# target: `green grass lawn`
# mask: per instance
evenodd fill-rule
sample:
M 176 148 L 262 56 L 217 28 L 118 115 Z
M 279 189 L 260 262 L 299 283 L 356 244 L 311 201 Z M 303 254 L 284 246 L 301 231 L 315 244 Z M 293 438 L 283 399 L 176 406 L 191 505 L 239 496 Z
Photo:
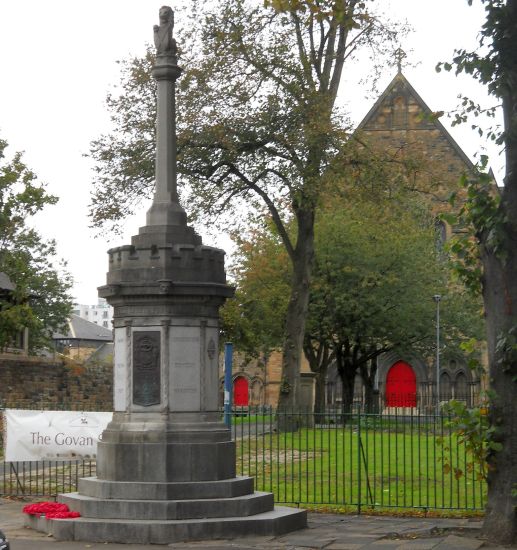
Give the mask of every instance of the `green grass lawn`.
M 274 491 L 277 502 L 327 504 L 344 506 L 371 505 L 378 507 L 477 510 L 484 508 L 486 486 L 468 466 L 469 458 L 454 436 L 441 426 L 423 424 L 417 418 L 415 422 L 400 424 L 394 429 L 392 424 L 370 426 L 359 431 L 357 426 L 343 427 L 332 425 L 321 428 L 302 428 L 296 432 L 276 434 L 271 429 L 260 435 L 246 437 L 246 428 L 237 431 L 237 467 L 239 475 L 250 475 L 255 477 L 256 490 Z
M 255 415 L 257 414 L 237 416 L 233 412 L 232 419 L 232 425 L 237 426 L 244 424 L 256 424 L 261 426 L 270 424 L 274 420 L 274 416 L 270 414 L 264 415 Z

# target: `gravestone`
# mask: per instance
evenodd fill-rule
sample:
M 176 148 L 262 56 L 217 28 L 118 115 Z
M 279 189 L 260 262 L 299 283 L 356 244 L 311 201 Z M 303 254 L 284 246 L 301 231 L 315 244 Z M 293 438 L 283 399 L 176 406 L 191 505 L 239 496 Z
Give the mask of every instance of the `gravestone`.
M 28 525 L 49 531 L 58 539 L 109 542 L 166 544 L 180 540 L 223 538 L 247 535 L 276 535 L 306 526 L 306 511 L 284 507 L 274 507 L 272 494 L 253 491 L 253 478 L 236 476 L 235 444 L 218 411 L 218 364 L 219 308 L 234 291 L 226 284 L 223 250 L 202 245 L 201 239 L 187 223 L 187 216 L 178 199 L 176 176 L 175 81 L 182 74 L 177 62 L 176 43 L 172 35 L 174 15 L 170 7 L 162 7 L 154 33 L 157 52 L 153 75 L 157 82 L 156 189 L 146 223 L 128 245 L 110 249 L 107 284 L 98 291 L 114 308 L 114 415 L 98 446 L 97 477 L 80 479 L 78 493 L 59 495 L 58 500 L 82 514 L 80 518 L 64 520 L 39 520 L 28 517 Z

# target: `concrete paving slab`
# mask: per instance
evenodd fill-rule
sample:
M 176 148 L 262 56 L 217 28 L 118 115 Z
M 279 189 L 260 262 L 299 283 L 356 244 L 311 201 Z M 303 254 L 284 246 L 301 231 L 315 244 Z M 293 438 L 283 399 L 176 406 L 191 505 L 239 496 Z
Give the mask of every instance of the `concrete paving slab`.
M 472 538 L 461 537 L 456 535 L 449 535 L 438 545 L 436 546 L 436 550 L 476 550 L 483 546 L 484 542 L 480 540 Z
M 363 548 L 364 548 L 364 543 L 343 542 L 337 541 L 330 545 L 325 548 L 325 550 L 359 550 Z
M 333 537 L 322 536 L 320 535 L 309 534 L 305 535 L 303 532 L 300 534 L 294 534 L 277 539 L 277 542 L 292 546 L 304 548 L 310 548 L 321 549 L 325 548 L 336 539 Z
M 442 539 L 421 539 L 410 541 L 406 541 L 401 544 L 398 548 L 400 550 L 434 550 L 440 543 Z
M 361 550 L 399 550 L 400 545 L 393 541 L 386 541 L 380 540 L 370 544 L 363 546 Z

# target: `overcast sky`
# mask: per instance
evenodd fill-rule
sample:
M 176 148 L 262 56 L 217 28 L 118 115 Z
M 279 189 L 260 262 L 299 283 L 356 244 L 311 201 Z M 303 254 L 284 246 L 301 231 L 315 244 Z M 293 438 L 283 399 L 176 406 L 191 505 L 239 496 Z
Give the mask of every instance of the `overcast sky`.
M 83 2 L 72 0 L 0 0 L 0 136 L 11 144 L 8 151 L 25 151 L 24 160 L 48 186 L 50 192 L 61 197 L 58 205 L 46 209 L 36 222 L 43 235 L 57 239 L 60 256 L 67 260 L 69 269 L 75 279 L 74 296 L 79 303 L 93 304 L 97 302 L 97 287 L 103 285 L 108 264 L 106 250 L 111 247 L 129 243 L 130 238 L 145 221 L 145 209 L 125 224 L 125 234 L 110 241 L 95 237 L 95 231 L 89 228 L 87 213 L 92 176 L 90 161 L 82 155 L 88 151 L 90 141 L 109 129 L 109 118 L 104 102 L 107 92 L 119 79 L 117 60 L 144 52 L 146 42 L 152 42 L 152 27 L 158 20 L 158 11 L 163 2 L 151 0 L 90 0 Z M 408 20 L 415 32 L 400 45 L 409 53 L 407 62 L 417 66 L 406 66 L 403 72 L 417 91 L 434 111 L 455 109 L 459 93 L 467 93 L 479 101 L 486 101 L 484 90 L 466 77 L 456 78 L 452 74 L 436 73 L 434 67 L 438 61 L 450 60 L 455 47 L 474 48 L 484 12 L 478 2 L 469 8 L 466 0 L 378 0 L 394 20 Z M 353 122 L 358 123 L 376 100 L 358 82 L 366 64 L 362 63 L 347 75 L 343 83 L 341 100 L 349 111 Z M 475 133 L 466 126 L 449 130 L 470 158 L 487 144 Z M 380 93 L 395 75 L 395 69 L 387 69 L 379 84 Z M 502 162 L 496 151 L 490 151 L 492 165 L 500 178 Z M 227 247 L 227 240 L 204 236 L 205 244 Z M 450 128 L 445 116 L 441 121 Z

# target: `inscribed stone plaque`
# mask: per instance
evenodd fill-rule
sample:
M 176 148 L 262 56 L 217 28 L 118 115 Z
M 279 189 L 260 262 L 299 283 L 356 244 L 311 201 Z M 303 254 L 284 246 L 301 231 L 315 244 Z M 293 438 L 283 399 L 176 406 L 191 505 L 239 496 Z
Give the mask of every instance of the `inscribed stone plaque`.
M 127 383 L 128 374 L 126 368 L 127 345 L 126 332 L 126 328 L 115 328 L 114 357 L 114 411 L 125 411 L 127 406 Z
M 134 331 L 133 335 L 133 403 L 137 405 L 146 406 L 155 405 L 161 403 L 160 388 L 160 331 Z
M 171 410 L 178 411 L 187 411 L 200 410 L 200 336 L 199 327 L 176 327 L 172 330 L 170 342 L 172 369 L 170 383 L 170 396 Z

